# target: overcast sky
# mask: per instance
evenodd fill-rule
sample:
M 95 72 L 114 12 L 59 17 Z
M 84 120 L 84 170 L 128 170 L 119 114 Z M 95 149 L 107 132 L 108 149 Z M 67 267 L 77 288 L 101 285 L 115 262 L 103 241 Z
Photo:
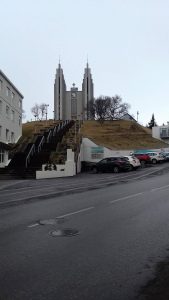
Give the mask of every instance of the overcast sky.
M 87 58 L 93 75 L 95 97 L 102 95 L 109 96 L 120 95 L 124 101 L 131 105 L 129 113 L 137 117 L 137 111 L 139 111 L 138 121 L 144 125 L 149 122 L 153 112 L 158 125 L 169 121 L 169 0 L 54 0 L 0 0 L 0 68 L 15 85 L 24 96 L 23 107 L 26 113 L 26 120 L 31 120 L 32 116 L 30 110 L 34 104 L 44 102 L 49 104 L 49 117 L 53 118 L 53 87 L 56 69 L 60 57 L 68 90 L 74 81 L 80 91 Z

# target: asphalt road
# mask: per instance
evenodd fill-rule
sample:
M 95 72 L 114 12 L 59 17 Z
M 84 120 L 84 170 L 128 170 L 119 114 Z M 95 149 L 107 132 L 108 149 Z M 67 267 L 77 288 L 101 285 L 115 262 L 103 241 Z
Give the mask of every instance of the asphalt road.
M 94 299 L 101 300 L 121 300 L 136 299 L 142 286 L 153 276 L 156 264 L 168 256 L 169 244 L 169 173 L 167 167 L 160 166 L 135 172 L 118 174 L 96 174 L 80 175 L 74 178 L 45 181 L 25 181 L 6 186 L 1 186 L 0 197 L 1 208 L 0 213 L 0 300 L 8 300 L 23 299 L 41 300 L 45 299 L 54 300 L 69 300 L 73 299 L 88 300 Z

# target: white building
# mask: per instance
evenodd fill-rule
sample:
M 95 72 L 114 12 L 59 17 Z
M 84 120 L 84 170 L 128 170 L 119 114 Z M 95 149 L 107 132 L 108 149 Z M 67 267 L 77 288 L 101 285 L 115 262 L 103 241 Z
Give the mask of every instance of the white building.
M 88 110 L 88 107 L 91 100 L 92 102 L 94 97 L 93 86 L 93 82 L 90 68 L 89 67 L 88 62 L 85 69 L 83 81 L 82 86 L 82 90 L 78 92 L 78 88 L 77 88 L 74 83 L 70 91 L 67 91 L 63 71 L 60 62 L 56 71 L 56 74 L 54 86 L 54 119 L 57 120 L 68 120 L 77 119 L 86 120 L 90 118 Z
M 157 139 L 161 140 L 168 144 L 169 144 L 169 121 L 167 125 L 157 126 L 153 127 L 152 130 L 152 137 L 156 138 Z
M 23 96 L 14 85 L 0 69 L 0 167 L 4 167 L 8 162 L 8 155 L 9 143 L 16 143 L 22 134 L 22 104 Z

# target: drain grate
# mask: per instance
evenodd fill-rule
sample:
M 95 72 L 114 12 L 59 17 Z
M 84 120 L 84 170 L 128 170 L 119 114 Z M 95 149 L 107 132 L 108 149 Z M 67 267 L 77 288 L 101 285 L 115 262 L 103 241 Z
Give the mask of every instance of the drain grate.
M 80 232 L 76 229 L 67 228 L 63 229 L 59 229 L 54 231 L 49 232 L 49 234 L 53 237 L 71 237 L 76 235 Z

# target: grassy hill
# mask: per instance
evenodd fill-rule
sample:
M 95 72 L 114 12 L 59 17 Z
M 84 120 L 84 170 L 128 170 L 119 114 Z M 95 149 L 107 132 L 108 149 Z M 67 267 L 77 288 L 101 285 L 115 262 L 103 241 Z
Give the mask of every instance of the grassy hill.
M 97 121 L 85 121 L 84 122 L 81 128 L 81 133 L 82 137 L 86 137 L 90 139 L 95 143 L 99 145 L 104 146 L 110 149 L 118 150 L 122 149 L 126 150 L 135 149 L 149 149 L 162 148 L 169 147 L 169 145 L 152 137 L 151 130 L 138 124 L 138 123 L 131 121 L 123 120 L 105 121 L 102 125 Z M 49 127 L 54 124 L 54 120 L 50 120 L 46 121 L 34 121 L 23 124 L 22 128 L 23 132 L 22 136 L 17 144 L 19 144 L 24 141 L 28 141 L 34 134 L 39 132 L 39 131 Z M 55 124 L 57 124 L 56 120 Z
M 169 147 L 169 145 L 152 137 L 151 130 L 142 126 L 137 123 L 132 121 L 122 120 L 116 120 L 112 121 L 105 121 L 102 125 L 97 121 L 84 121 L 81 131 L 82 136 L 91 139 L 95 143 L 99 145 L 104 146 L 110 149 L 118 150 L 122 149 L 126 150 L 135 149 L 149 149 L 162 148 Z

